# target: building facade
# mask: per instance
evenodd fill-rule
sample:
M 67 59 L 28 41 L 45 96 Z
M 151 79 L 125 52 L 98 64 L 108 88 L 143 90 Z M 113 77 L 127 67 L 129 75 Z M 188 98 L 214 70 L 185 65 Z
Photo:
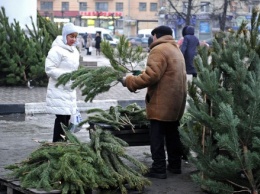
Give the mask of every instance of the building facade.
M 177 39 L 181 37 L 181 31 L 185 24 L 185 15 L 188 10 L 188 0 L 174 1 L 176 0 L 101 0 L 41 0 L 37 0 L 37 7 L 38 11 L 42 16 L 50 18 L 56 22 L 72 22 L 76 25 L 83 26 L 94 26 L 109 29 L 115 34 L 123 34 L 129 36 L 137 35 L 138 30 L 145 29 L 150 29 L 160 25 L 168 25 L 174 30 Z M 191 5 L 192 7 L 191 12 L 190 25 L 195 26 L 196 34 L 200 40 L 204 40 L 213 36 L 215 32 L 219 31 L 219 18 L 223 11 L 223 5 L 225 0 L 192 0 Z M 237 29 L 243 20 L 250 20 L 252 8 L 259 5 L 260 0 L 229 0 L 228 5 L 226 25 L 227 29 L 230 28 Z M 184 17 L 180 17 L 181 13 Z
M 192 8 L 191 11 L 190 25 L 193 25 L 195 28 L 195 32 L 199 39 L 203 40 L 207 39 L 211 37 L 220 30 L 220 17 L 223 12 L 223 7 L 225 0 L 192 0 L 191 5 Z M 177 39 L 181 37 L 181 32 L 185 24 L 185 20 L 177 13 L 186 14 L 188 10 L 188 0 L 178 1 L 174 1 L 162 0 L 161 4 L 162 6 L 160 11 L 159 9 L 159 18 L 164 18 L 160 20 L 162 25 L 163 24 L 170 26 L 174 29 Z M 230 29 L 237 30 L 243 20 L 250 21 L 252 9 L 260 4 L 260 0 L 227 0 L 228 6 L 226 18 L 226 30 Z
M 83 26 L 92 26 L 105 28 L 110 29 L 113 33 L 118 34 L 124 34 L 128 36 L 136 35 L 139 29 L 153 28 L 158 26 L 158 7 L 162 6 L 158 0 L 147 0 L 143 1 L 137 0 L 105 0 L 101 1 L 97 0 L 71 0 L 67 1 L 61 0 L 37 0 L 37 7 L 39 14 L 45 17 L 49 18 L 55 22 L 72 22 L 76 25 Z

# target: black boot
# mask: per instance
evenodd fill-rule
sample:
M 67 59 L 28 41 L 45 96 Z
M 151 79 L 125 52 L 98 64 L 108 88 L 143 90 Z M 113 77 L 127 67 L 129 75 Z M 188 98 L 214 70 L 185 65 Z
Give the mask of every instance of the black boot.
M 168 160 L 168 164 L 169 163 L 167 167 L 167 170 L 172 173 L 176 174 L 180 174 L 182 173 L 181 169 L 181 165 L 182 161 L 181 156 L 174 156 L 176 157 L 172 157 L 171 160 Z
M 146 177 L 154 178 L 161 179 L 166 179 L 167 177 L 167 176 L 166 172 L 159 171 L 153 168 L 151 168 L 148 170 L 150 171 L 143 175 Z
M 182 172 L 180 168 L 176 168 L 172 167 L 169 165 L 168 164 L 167 169 L 168 171 L 174 174 L 181 174 Z

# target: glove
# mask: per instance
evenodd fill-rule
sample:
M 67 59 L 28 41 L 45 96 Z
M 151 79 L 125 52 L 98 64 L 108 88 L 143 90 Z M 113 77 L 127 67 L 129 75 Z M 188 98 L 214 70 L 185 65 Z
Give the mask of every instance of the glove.
M 132 75 L 137 76 L 143 73 L 141 72 L 143 71 L 137 70 L 133 70 L 132 73 Z
M 118 81 L 121 82 L 124 87 L 126 87 L 126 85 L 125 81 L 126 77 L 121 77 L 123 78 L 118 78 Z

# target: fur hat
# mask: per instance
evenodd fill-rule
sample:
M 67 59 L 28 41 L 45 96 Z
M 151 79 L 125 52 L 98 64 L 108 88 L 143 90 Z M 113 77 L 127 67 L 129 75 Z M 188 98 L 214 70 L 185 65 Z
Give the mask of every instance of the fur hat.
M 156 28 L 152 30 L 151 34 L 154 35 L 154 34 L 167 35 L 172 35 L 173 32 L 171 28 L 167 26 L 161 25 L 163 26 L 156 27 Z
M 66 40 L 67 35 L 71 34 L 72 33 L 78 33 L 77 29 L 76 28 L 73 23 L 68 23 L 64 25 L 62 31 L 62 35 L 63 41 L 66 45 L 67 43 L 67 38 Z

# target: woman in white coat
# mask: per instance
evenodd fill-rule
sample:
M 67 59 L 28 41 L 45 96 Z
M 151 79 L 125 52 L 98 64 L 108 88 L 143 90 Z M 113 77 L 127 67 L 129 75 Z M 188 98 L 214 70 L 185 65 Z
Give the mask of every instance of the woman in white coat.
M 56 117 L 54 125 L 53 142 L 63 141 L 62 135 L 64 135 L 64 132 L 61 126 L 61 122 L 68 127 L 71 115 L 76 111 L 77 103 L 76 94 L 76 90 L 71 88 L 71 83 L 67 83 L 66 85 L 60 85 L 57 87 L 55 86 L 57 82 L 58 77 L 65 73 L 68 73 L 77 70 L 79 66 L 79 53 L 76 47 L 76 42 L 78 34 L 76 28 L 72 23 L 69 23 L 64 25 L 62 32 L 62 36 L 58 36 L 54 41 L 46 59 L 45 64 L 45 71 L 49 78 L 46 98 L 47 112 L 51 113 L 56 115 Z

